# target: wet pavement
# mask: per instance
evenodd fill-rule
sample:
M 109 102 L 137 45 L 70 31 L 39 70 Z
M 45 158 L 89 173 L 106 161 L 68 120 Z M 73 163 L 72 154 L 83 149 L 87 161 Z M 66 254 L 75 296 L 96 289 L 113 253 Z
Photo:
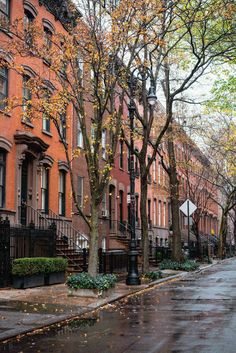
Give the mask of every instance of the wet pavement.
M 209 268 L 203 272 L 191 274 L 183 277 L 177 282 L 171 282 L 149 289 L 144 289 L 142 293 L 128 296 L 119 301 L 106 305 L 103 309 L 84 314 L 83 318 L 72 321 L 67 326 L 60 326 L 46 331 L 40 331 L 35 335 L 27 336 L 18 341 L 14 340 L 5 344 L 0 344 L 0 352 L 19 353 L 132 353 L 183 353 L 236 353 L 236 337 L 235 333 L 236 327 L 236 259 L 232 258 Z M 32 303 L 30 315 L 54 315 L 56 308 L 59 316 L 64 314 L 59 311 L 66 308 L 63 303 L 55 306 L 51 304 L 51 313 L 41 311 L 43 303 L 38 303 L 40 309 L 36 312 Z M 83 310 L 92 303 L 76 308 Z M 67 306 L 67 310 L 75 310 L 75 306 Z M 21 309 L 24 314 L 24 303 L 21 303 Z M 18 303 L 12 300 L 12 307 Z M 15 319 L 17 323 L 17 307 Z M 31 316 L 32 320 L 37 319 Z

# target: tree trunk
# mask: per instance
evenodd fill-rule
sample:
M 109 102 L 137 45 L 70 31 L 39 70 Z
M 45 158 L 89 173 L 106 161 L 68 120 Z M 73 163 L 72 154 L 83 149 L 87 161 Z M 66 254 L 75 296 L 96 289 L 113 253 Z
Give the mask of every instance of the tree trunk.
M 146 212 L 147 206 L 147 177 L 145 177 L 147 176 L 141 177 L 141 192 L 140 207 L 141 227 L 142 247 L 142 272 L 145 273 L 149 272 L 149 242 L 148 231 L 147 210 Z M 141 173 L 142 175 L 142 170 Z
M 179 183 L 177 177 L 176 160 L 175 162 L 174 144 L 170 137 L 168 140 L 169 169 L 170 191 L 170 196 L 172 215 L 173 238 L 172 247 L 172 259 L 175 261 L 183 261 L 182 247 L 181 240 L 181 234 L 179 220 Z M 170 133 L 171 135 L 171 130 Z
M 236 207 L 234 207 L 234 212 L 233 227 L 234 241 L 234 253 L 236 256 Z
M 218 255 L 221 259 L 225 258 L 226 254 L 226 245 L 227 227 L 227 218 L 228 210 L 227 212 L 225 208 L 223 211 L 220 227 L 220 231 L 219 234 L 220 238 L 218 251 Z
M 91 223 L 90 240 L 89 257 L 88 272 L 91 276 L 95 277 L 97 273 L 98 257 L 98 245 L 99 235 L 98 231 L 99 221 L 99 204 L 96 203 L 92 196 L 91 203 Z

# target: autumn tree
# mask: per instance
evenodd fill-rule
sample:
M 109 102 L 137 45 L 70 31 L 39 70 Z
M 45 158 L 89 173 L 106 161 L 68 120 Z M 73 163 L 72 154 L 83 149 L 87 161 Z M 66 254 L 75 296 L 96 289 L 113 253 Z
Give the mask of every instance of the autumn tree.
M 200 0 L 194 2 L 184 1 L 171 3 L 170 7 L 163 11 L 163 20 L 162 22 L 163 30 L 166 34 L 163 39 L 164 45 L 155 54 L 152 60 L 153 66 L 156 66 L 158 74 L 158 86 L 163 90 L 165 101 L 164 108 L 167 119 L 170 123 L 168 129 L 168 144 L 169 164 L 166 170 L 169 176 L 170 182 L 170 193 L 172 210 L 173 242 L 173 250 L 172 254 L 174 259 L 181 260 L 182 256 L 181 249 L 181 235 L 179 223 L 179 182 L 177 176 L 177 170 L 173 129 L 175 104 L 183 99 L 181 95 L 195 85 L 202 76 L 209 72 L 213 65 L 230 58 L 234 51 L 235 29 L 233 25 L 233 20 L 235 5 L 233 1 L 225 1 L 211 0 L 204 2 Z
M 10 68 L 18 71 L 20 75 L 25 75 L 24 67 L 15 64 L 17 58 L 32 58 L 45 61 L 47 67 L 44 73 L 39 71 L 34 73 L 34 77 L 25 84 L 32 94 L 32 98 L 27 101 L 25 109 L 25 115 L 28 119 L 44 117 L 53 121 L 63 142 L 70 175 L 73 202 L 79 215 L 83 218 L 90 230 L 89 263 L 88 271 L 93 277 L 97 271 L 97 257 L 99 237 L 98 231 L 99 211 L 105 189 L 109 183 L 110 175 L 123 122 L 123 113 L 125 90 L 118 82 L 127 82 L 127 74 L 130 70 L 134 54 L 130 50 L 130 43 L 137 43 L 142 31 L 142 24 L 138 22 L 140 2 L 125 1 L 125 9 L 122 1 L 115 7 L 112 2 L 107 3 L 103 1 L 81 0 L 74 4 L 68 0 L 62 14 L 66 15 L 65 25 L 67 32 L 59 33 L 50 33 L 50 36 L 42 30 L 40 23 L 36 20 L 31 23 L 24 23 L 23 19 L 16 19 L 12 24 L 6 23 L 1 24 L 12 38 L 1 44 L 5 55 L 10 55 L 12 59 Z M 73 172 L 72 160 L 81 154 L 85 159 L 89 178 L 90 190 L 91 218 L 85 215 L 77 197 L 76 183 Z M 73 108 L 75 116 L 79 123 L 83 138 L 83 151 L 77 149 L 70 153 L 70 147 L 63 137 L 63 132 L 69 122 L 61 119 L 70 104 Z M 15 97 L 10 97 L 7 110 L 13 108 L 17 105 L 22 104 L 21 98 Z M 46 5 L 53 14 L 57 6 L 56 1 L 54 7 Z M 107 141 L 104 147 L 103 133 L 107 130 Z M 50 88 L 46 85 L 46 78 Z

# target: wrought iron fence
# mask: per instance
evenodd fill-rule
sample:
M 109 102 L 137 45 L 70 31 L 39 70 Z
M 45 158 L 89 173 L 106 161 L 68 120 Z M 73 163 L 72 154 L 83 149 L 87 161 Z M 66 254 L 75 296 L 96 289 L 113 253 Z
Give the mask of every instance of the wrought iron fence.
M 157 264 L 165 259 L 170 259 L 171 257 L 171 250 L 169 247 L 157 246 L 150 246 L 149 250 L 149 254 L 150 258 L 155 262 L 152 264 L 159 265 Z
M 52 257 L 56 255 L 56 231 L 55 227 L 43 228 L 34 227 L 33 223 L 31 223 L 31 227 L 21 226 L 11 226 L 8 219 L 0 221 L 0 286 L 5 286 L 10 283 L 11 275 L 11 264 L 13 259 L 24 257 Z

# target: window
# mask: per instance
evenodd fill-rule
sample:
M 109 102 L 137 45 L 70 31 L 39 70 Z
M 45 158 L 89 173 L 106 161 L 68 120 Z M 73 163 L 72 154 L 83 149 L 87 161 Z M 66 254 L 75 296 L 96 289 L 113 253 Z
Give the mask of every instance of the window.
M 45 112 L 43 112 L 42 123 L 42 125 L 43 131 L 50 132 L 50 119 L 49 115 Z M 48 101 L 50 97 L 50 93 L 46 88 L 43 95 L 43 99 L 46 101 Z
M 10 0 L 0 0 L 0 20 L 5 19 L 3 20 L 8 21 L 10 17 Z
M 52 38 L 53 34 L 51 30 L 47 27 L 44 27 L 44 42 L 47 49 L 50 49 L 52 46 Z
M 161 182 L 161 162 L 158 162 L 158 183 L 160 186 Z
M 94 149 L 95 137 L 95 128 L 92 124 L 91 129 L 91 152 L 94 153 Z
M 66 114 L 61 114 L 60 117 L 60 122 L 59 129 L 60 139 L 64 141 L 66 140 Z
M 64 171 L 60 171 L 59 174 L 59 215 L 64 216 L 65 216 L 65 200 L 66 182 L 66 173 Z
M 63 40 L 60 44 L 60 49 L 61 47 L 60 51 L 61 61 L 61 73 L 64 77 L 66 74 L 68 64 L 66 60 L 65 59 L 66 46 L 64 41 Z
M 103 194 L 102 203 L 102 210 L 105 211 L 106 211 L 106 193 Z
M 2 150 L 0 150 L 0 208 L 3 208 L 5 205 L 5 185 L 6 167 L 6 152 Z
M 122 223 L 123 223 L 123 194 L 124 194 L 122 190 L 120 190 L 119 193 L 119 222 Z
M 79 148 L 83 148 L 83 138 L 81 126 L 80 121 L 78 118 L 77 127 L 77 145 Z
M 158 200 L 154 199 L 153 204 L 153 223 L 155 227 L 157 224 L 157 201 Z
M 83 207 L 83 201 L 84 185 L 84 178 L 80 176 L 78 176 L 78 196 L 77 194 L 78 203 L 79 207 Z
M 83 77 L 84 67 L 84 63 L 83 59 L 80 55 L 80 53 L 77 58 L 77 66 L 78 74 L 78 78 L 82 86 L 83 82 Z
M 162 204 L 160 200 L 159 199 L 158 206 L 158 225 L 161 226 L 161 210 Z
M 156 159 L 153 160 L 153 166 L 152 164 L 153 170 L 152 172 L 153 176 L 153 182 L 156 183 Z
M 6 106 L 7 105 L 6 100 L 8 96 L 8 69 L 4 67 L 0 67 L 0 110 L 4 110 Z
M 166 204 L 164 201 L 163 210 L 163 227 L 166 227 Z
M 25 122 L 29 122 L 31 121 L 29 111 L 31 107 L 31 103 L 32 97 L 31 91 L 29 87 L 29 83 L 30 77 L 31 76 L 25 75 L 23 77 L 23 86 L 22 101 L 23 117 L 23 121 Z
M 124 145 L 123 140 L 121 140 L 119 146 L 119 166 L 122 170 L 123 168 L 123 156 L 124 148 L 123 150 Z
M 25 9 L 24 12 L 24 20 L 23 18 L 24 23 L 25 39 L 26 44 L 29 46 L 31 46 L 33 41 L 33 34 L 32 36 L 31 26 L 35 18 L 35 17 L 32 12 L 27 9 Z
M 148 183 L 151 183 L 151 178 L 150 167 L 148 171 L 148 176 L 147 177 Z M 148 156 L 148 164 L 150 162 L 151 158 L 152 157 Z
M 49 168 L 44 166 L 42 170 L 41 183 L 41 204 L 42 210 L 46 213 L 48 213 L 49 203 Z
M 104 128 L 102 131 L 102 158 L 105 159 L 106 157 L 106 131 Z
M 147 211 L 148 215 L 148 227 L 151 228 L 151 201 L 152 200 L 148 199 L 148 213 Z

